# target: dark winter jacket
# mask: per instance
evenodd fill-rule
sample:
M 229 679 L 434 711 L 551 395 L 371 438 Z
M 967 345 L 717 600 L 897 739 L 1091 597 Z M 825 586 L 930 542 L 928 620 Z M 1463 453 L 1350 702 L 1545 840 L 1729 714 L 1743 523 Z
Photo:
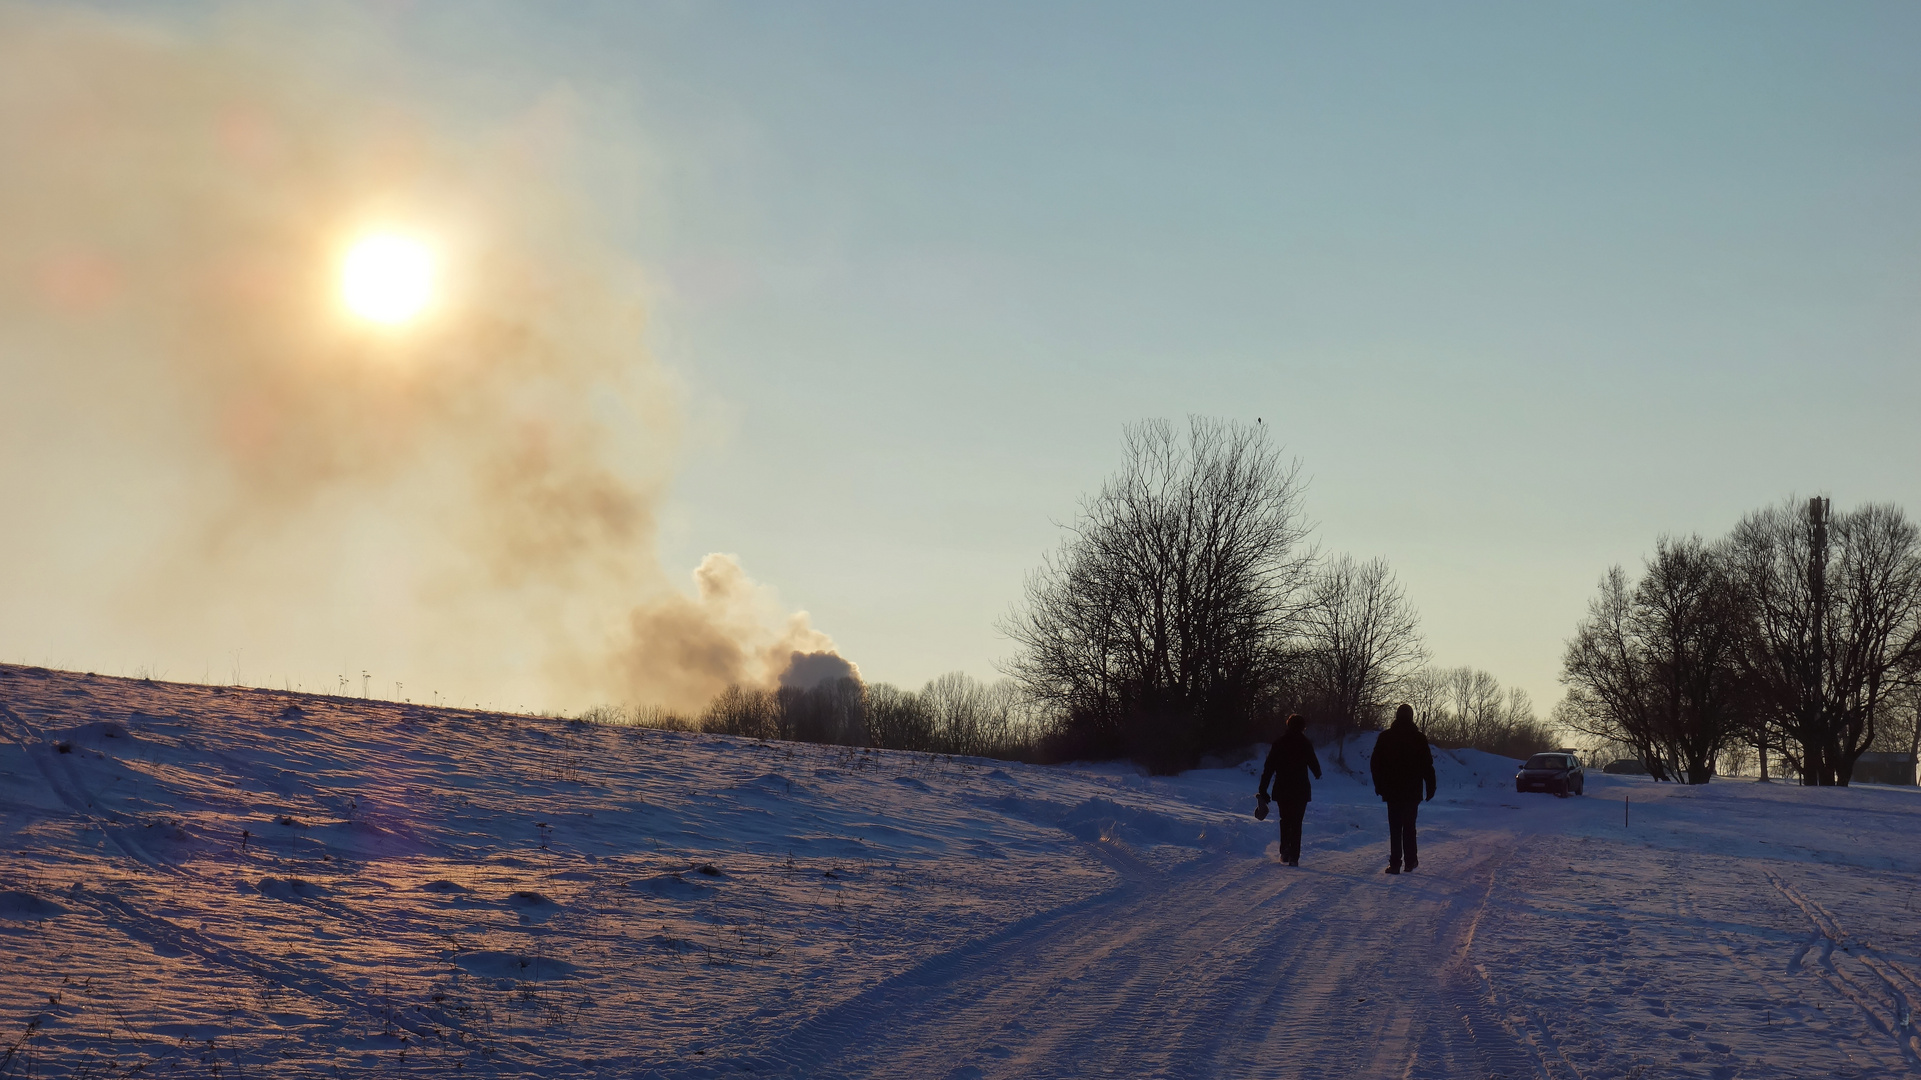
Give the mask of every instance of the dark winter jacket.
M 1272 798 L 1279 802 L 1306 802 L 1311 800 L 1311 784 L 1308 778 L 1310 769 L 1315 779 L 1321 778 L 1321 769 L 1314 748 L 1302 731 L 1291 727 L 1274 743 L 1266 760 L 1260 783 L 1260 791 L 1267 792 L 1272 778 Z
M 1427 798 L 1433 798 L 1437 785 L 1431 749 L 1425 736 L 1410 719 L 1397 718 L 1390 727 L 1379 735 L 1370 760 L 1370 769 L 1375 791 L 1385 801 L 1391 803 L 1419 802 L 1423 797 L 1423 787 Z

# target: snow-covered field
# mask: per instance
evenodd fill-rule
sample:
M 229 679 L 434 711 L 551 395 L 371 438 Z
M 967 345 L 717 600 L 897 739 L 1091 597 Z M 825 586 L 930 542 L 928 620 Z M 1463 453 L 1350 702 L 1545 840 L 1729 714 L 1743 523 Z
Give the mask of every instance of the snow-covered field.
M 998 1077 L 1881 1077 L 1919 1073 L 1921 794 L 1905 789 L 1816 790 L 1734 781 L 1693 789 L 1592 775 L 1584 799 L 1514 795 L 1511 762 L 1471 752 L 1440 755 L 1441 797 L 1424 807 L 1420 872 L 1385 877 L 1384 811 L 1363 785 L 1364 740 L 1317 787 L 1299 870 L 1275 861 L 1273 824 L 1250 816 L 1256 764 L 1149 780 L 1122 766 L 1050 768 L 647 731 L 275 692 L 172 685 L 0 666 L 0 1076 L 319 1075 Z

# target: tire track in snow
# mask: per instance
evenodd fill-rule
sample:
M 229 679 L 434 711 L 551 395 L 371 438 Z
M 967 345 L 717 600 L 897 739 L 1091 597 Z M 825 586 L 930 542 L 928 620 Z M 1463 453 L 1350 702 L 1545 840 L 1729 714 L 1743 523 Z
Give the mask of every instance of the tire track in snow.
M 99 832 L 114 848 L 136 865 L 174 877 L 200 882 L 204 885 L 224 885 L 186 864 L 155 855 L 129 837 L 140 832 L 121 825 L 118 815 L 108 809 L 106 818 L 95 812 L 94 800 L 87 796 L 84 783 L 76 776 L 72 765 L 43 752 L 44 743 L 30 724 L 0 700 L 0 720 L 5 722 L 6 734 L 21 747 L 24 755 L 32 761 L 48 788 L 73 816 Z M 359 914 L 336 902 L 317 899 L 308 901 L 309 906 L 349 923 L 359 918 Z
M 250 975 L 297 992 L 313 1000 L 334 1006 L 349 1015 L 367 1011 L 363 1000 L 355 991 L 313 968 L 225 945 L 196 931 L 140 909 L 119 897 L 92 892 L 71 894 L 67 899 L 84 903 L 96 910 L 104 920 L 129 936 L 178 954 L 190 954 L 224 968 Z M 459 1031 L 461 1025 L 445 1014 L 424 1010 L 425 1023 L 395 1021 L 396 1025 L 422 1036 L 431 1033 L 431 1024 Z
M 1065 939 L 1084 943 L 1087 927 L 1116 925 L 1115 915 L 1167 886 L 1161 875 L 1111 841 L 1088 845 L 1089 850 L 1121 876 L 1119 885 L 1087 899 L 1035 915 L 985 939 L 932 958 L 913 969 L 811 1019 L 757 1056 L 757 1070 L 800 1075 L 947 1075 L 943 1072 L 912 1067 L 920 1057 L 940 1058 L 967 1044 L 926 1038 L 927 1029 L 941 1022 L 943 1014 L 962 1014 L 1021 994 L 1023 1007 L 1011 1015 L 1003 1008 L 993 1011 L 1019 1028 L 1022 1016 L 1058 1014 L 1065 1004 L 1058 999 L 1065 982 L 1079 981 L 1099 958 L 1083 959 L 1080 974 L 1063 977 L 1058 945 Z M 905 1031 L 914 1031 L 913 1045 L 896 1048 L 891 1056 L 870 1051 Z M 1109 955 L 1123 953 L 1120 943 L 1110 943 Z M 976 1033 L 991 1043 L 994 1031 Z
M 1809 971 L 1856 1006 L 1874 1029 L 1896 1042 L 1911 1071 L 1921 1071 L 1921 1043 L 1914 1026 L 1917 999 L 1913 991 L 1921 988 L 1903 966 L 1882 956 L 1877 948 L 1848 934 L 1831 911 L 1771 871 L 1763 871 L 1770 884 L 1811 922 L 1815 932 L 1795 953 L 1786 968 L 1791 975 Z M 1864 987 L 1833 958 L 1837 948 L 1866 968 L 1879 984 L 1883 995 L 1875 994 L 1872 987 Z M 1814 966 L 1804 964 L 1808 953 L 1817 947 L 1821 952 Z M 1879 1008 L 1874 1002 L 1877 995 L 1886 1003 Z M 1905 990 L 1899 982 L 1906 981 L 1910 988 Z
M 1501 869 L 1527 842 L 1518 840 L 1497 859 L 1491 851 L 1482 850 L 1479 861 L 1486 864 L 1486 878 L 1472 916 L 1445 969 L 1442 982 L 1452 1007 L 1468 1034 L 1480 1075 L 1490 1077 L 1556 1077 L 1557 1073 L 1583 1080 L 1585 1074 L 1564 1054 L 1542 1017 L 1515 1010 L 1497 988 L 1485 965 L 1475 962 L 1471 950 L 1492 904 Z M 1437 1075 L 1461 1075 L 1451 1070 Z
M 1062 986 L 1086 975 L 1062 976 L 1058 945 L 1063 939 L 1083 940 L 1087 926 L 1116 926 L 1115 913 L 1163 885 L 1160 873 L 1109 840 L 1088 845 L 1089 852 L 1118 872 L 1120 883 L 1098 894 L 1024 919 L 995 934 L 931 958 L 837 1006 L 828 1007 L 732 1065 L 764 1075 L 948 1075 L 941 1063 L 923 1064 L 925 1057 L 941 1058 L 966 1045 L 928 1035 L 944 1015 L 978 1012 L 986 1002 L 1005 1022 L 997 1026 L 1025 1032 L 1024 1020 L 1060 1014 Z M 665 1067 L 649 1076 L 711 1075 L 718 1063 L 712 1059 Z M 876 1054 L 874 1048 L 900 1042 L 904 1034 L 909 1044 Z M 726 1041 L 751 1039 L 751 1034 L 737 1029 Z M 1020 995 L 1020 1009 L 1005 1008 L 1010 995 Z M 994 1031 L 976 1034 L 991 1044 Z
M 1079 988 L 1067 1019 L 1016 1052 L 1014 1075 L 1060 1075 L 1091 1074 L 1185 1077 L 1218 1074 L 1222 1052 L 1270 1030 L 1276 1013 L 1245 1007 L 1269 988 L 1275 963 L 1300 945 L 1290 935 L 1272 933 L 1275 921 L 1301 911 L 1301 878 L 1290 881 L 1267 861 L 1234 860 L 1225 864 L 1204 856 L 1162 890 L 1121 917 L 1139 922 L 1135 932 L 1115 942 L 1123 950 L 1106 968 L 1135 965 L 1128 978 L 1110 983 L 1099 970 L 1092 975 L 1094 992 L 1112 985 L 1115 992 L 1105 995 Z M 1090 939 L 1114 936 L 1111 928 L 1088 927 Z
M 1492 889 L 1491 856 L 1459 843 L 1435 846 L 1427 874 L 1396 880 L 1380 876 L 1378 852 L 1315 853 L 1309 868 L 1282 868 L 1269 859 L 1203 857 L 1164 874 L 1141 874 L 1139 862 L 1118 845 L 1090 845 L 1091 851 L 1124 874 L 1120 885 L 1086 900 L 1030 918 L 990 938 L 960 947 L 819 1014 L 736 1059 L 663 1066 L 658 1076 L 709 1074 L 730 1065 L 762 1074 L 958 1078 L 1124 1075 L 1140 1077 L 1269 1076 L 1541 1077 L 1554 1075 L 1506 1027 L 1490 1018 L 1483 992 L 1464 965 Z
M 49 763 L 35 732 L 32 726 L 0 700 L 0 720 L 4 720 L 8 737 L 19 745 L 24 755 L 32 762 L 49 789 L 72 814 L 100 833 L 119 852 L 137 865 L 169 873 L 178 871 L 174 865 L 151 855 L 139 845 L 131 843 L 122 835 L 122 831 L 92 812 L 92 800 L 84 796 L 84 788 L 72 774 L 71 768 L 63 768 L 65 779 L 55 774 L 54 769 L 64 763 Z
M 1427 980 L 1399 971 L 1383 950 L 1405 948 L 1433 936 L 1428 927 L 1392 920 L 1395 906 L 1406 908 L 1405 892 L 1433 890 L 1427 879 L 1388 880 L 1379 874 L 1379 853 L 1367 849 L 1331 859 L 1290 896 L 1285 918 L 1303 920 L 1317 930 L 1312 941 L 1287 941 L 1286 967 L 1270 980 L 1257 1022 L 1215 1072 L 1221 1075 L 1404 1075 L 1421 1064 L 1423 1044 L 1430 1058 L 1441 1052 L 1433 1038 L 1424 1038 L 1438 1003 Z
M 343 1017 L 363 1017 L 404 1030 L 416 1038 L 423 1048 L 483 1053 L 486 1060 L 476 1063 L 482 1070 L 537 1068 L 541 1075 L 561 1075 L 572 1064 L 563 1056 L 546 1053 L 529 1043 L 476 1036 L 465 1021 L 440 1006 L 416 1005 L 407 1010 L 377 1007 L 365 991 L 343 983 L 316 968 L 224 944 L 197 931 L 145 911 L 122 898 L 95 892 L 63 894 L 63 899 L 91 907 L 107 923 L 128 936 L 177 955 L 193 955 L 213 965 L 259 979 L 335 1009 Z
M 1826 1011 L 1797 977 L 1806 974 L 1861 1013 L 1871 1028 L 1875 1025 L 1873 1016 L 1854 995 L 1849 994 L 1834 978 L 1821 972 L 1819 960 L 1814 971 L 1807 970 L 1806 961 L 1809 953 L 1819 949 L 1830 958 L 1835 942 L 1828 933 L 1840 934 L 1839 925 L 1823 907 L 1820 911 L 1826 924 L 1801 904 L 1813 904 L 1798 890 L 1793 890 L 1775 872 L 1762 868 L 1758 874 L 1812 924 L 1812 934 L 1796 948 L 1785 964 L 1756 952 L 1752 938 L 1727 929 L 1718 919 L 1703 913 L 1697 900 L 1698 887 L 1687 868 L 1670 857 L 1667 870 L 1672 879 L 1685 883 L 1673 898 L 1676 913 L 1709 931 L 1706 939 L 1710 947 L 1756 986 L 1765 988 L 1768 1001 L 1808 1004 L 1818 1011 Z M 1830 1033 L 1828 1048 L 1823 1052 L 1843 1062 L 1869 1047 L 1852 1032 Z M 1740 873 L 1745 868 L 1733 863 L 1717 871 L 1717 876 Z M 1890 1063 L 1885 1057 L 1873 1067 L 1884 1068 Z M 1915 1065 L 1910 1054 L 1909 1072 Z
M 350 1015 L 372 1012 L 363 995 L 309 968 L 219 943 L 195 931 L 139 909 L 124 899 L 96 892 L 63 892 L 62 900 L 91 908 L 106 923 L 134 938 L 177 955 L 191 954 L 215 965 L 279 985 Z M 138 866 L 210 885 L 212 880 L 192 869 L 154 856 L 124 838 L 120 831 L 94 813 L 91 800 L 85 797 L 84 788 L 63 761 L 49 761 L 32 726 L 0 700 L 0 721 L 4 721 L 7 735 L 34 764 L 48 788 L 72 815 L 99 830 L 114 848 Z M 394 1015 L 393 1024 L 423 1039 L 441 1034 L 436 1028 L 453 1033 L 464 1033 L 465 1025 L 443 1010 L 421 1008 L 419 1020 Z M 308 905 L 348 924 L 359 916 L 355 911 L 333 901 L 309 901 Z

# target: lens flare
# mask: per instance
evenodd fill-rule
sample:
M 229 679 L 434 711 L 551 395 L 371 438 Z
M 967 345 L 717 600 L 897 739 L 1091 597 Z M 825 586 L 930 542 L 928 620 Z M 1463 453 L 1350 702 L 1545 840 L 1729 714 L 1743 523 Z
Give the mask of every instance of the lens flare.
M 387 325 L 397 325 L 414 319 L 424 310 L 432 296 L 434 280 L 434 259 L 425 244 L 405 236 L 384 233 L 365 236 L 349 247 L 340 264 L 340 296 L 350 312 L 366 320 Z

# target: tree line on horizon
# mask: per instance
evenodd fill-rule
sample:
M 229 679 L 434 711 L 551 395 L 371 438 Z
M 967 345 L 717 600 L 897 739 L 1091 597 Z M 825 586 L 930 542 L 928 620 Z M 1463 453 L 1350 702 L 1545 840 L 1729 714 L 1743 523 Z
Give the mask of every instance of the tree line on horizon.
M 756 688 L 730 684 L 698 714 L 681 714 L 659 709 L 599 707 L 580 714 L 587 721 L 766 739 L 1051 763 L 1074 759 L 1056 737 L 1063 727 L 1058 716 L 1049 717 L 1014 679 L 985 682 L 957 670 L 932 679 L 917 691 L 882 682 L 868 683 L 844 677 L 810 687 Z M 1470 747 L 1521 759 L 1555 744 L 1554 732 L 1539 720 L 1529 696 L 1520 687 L 1504 688 L 1491 673 L 1470 667 L 1420 669 L 1399 684 L 1435 746 Z M 1318 723 L 1318 734 L 1339 736 L 1332 724 Z M 1266 741 L 1273 732 L 1256 730 L 1253 741 Z
M 989 684 L 957 670 L 932 679 L 917 691 L 842 676 L 807 687 L 760 688 L 735 684 L 725 687 L 699 714 L 685 715 L 657 709 L 622 710 L 604 707 L 581 714 L 585 720 L 753 738 L 1034 761 L 1038 761 L 1041 721 L 1020 688 L 1007 678 Z
M 727 687 L 696 717 L 658 713 L 596 717 L 734 735 L 1048 762 L 1129 758 L 1157 772 L 1176 772 L 1271 739 L 1289 713 L 1302 713 L 1321 737 L 1338 739 L 1381 726 L 1401 700 L 1413 704 L 1432 742 L 1521 757 L 1556 745 L 1555 731 L 1538 717 L 1526 693 L 1474 668 L 1431 669 L 1415 611 L 1385 559 L 1324 554 L 1310 542 L 1299 463 L 1282 459 L 1264 425 L 1193 417 L 1184 430 L 1157 419 L 1124 430 L 1122 469 L 1085 500 L 1061 545 L 1026 582 L 1023 599 L 998 627 L 1019 648 L 1003 679 L 990 685 L 955 671 L 915 691 L 843 678 L 808 688 Z
M 1562 679 L 1568 690 L 1553 719 L 1570 730 L 1628 748 L 1656 779 L 1706 783 L 1731 756 L 1757 759 L 1764 778 L 1773 762 L 1808 786 L 1848 785 L 1862 754 L 1877 746 L 1914 753 L 1921 740 L 1917 695 L 1921 693 L 1921 532 L 1898 506 L 1871 503 L 1834 515 L 1827 499 L 1789 500 L 1748 514 L 1722 539 L 1662 536 L 1635 579 L 1618 565 L 1608 570 L 1565 652 Z
M 1042 750 L 1047 759 L 1128 758 L 1161 773 L 1193 767 L 1206 755 L 1228 753 L 1274 736 L 1283 717 L 1298 712 L 1333 739 L 1378 727 L 1400 701 L 1410 701 L 1438 741 L 1522 755 L 1554 745 L 1553 731 L 1536 717 L 1526 695 L 1503 693 L 1491 675 L 1469 669 L 1431 671 L 1416 612 L 1385 559 L 1322 554 L 1310 541 L 1299 462 L 1284 460 L 1263 425 L 1191 416 L 1184 432 L 1165 420 L 1146 420 L 1124 430 L 1122 469 L 1085 500 L 1060 547 L 1029 577 L 1022 600 L 999 627 L 1020 649 L 1006 669 L 1043 717 Z

